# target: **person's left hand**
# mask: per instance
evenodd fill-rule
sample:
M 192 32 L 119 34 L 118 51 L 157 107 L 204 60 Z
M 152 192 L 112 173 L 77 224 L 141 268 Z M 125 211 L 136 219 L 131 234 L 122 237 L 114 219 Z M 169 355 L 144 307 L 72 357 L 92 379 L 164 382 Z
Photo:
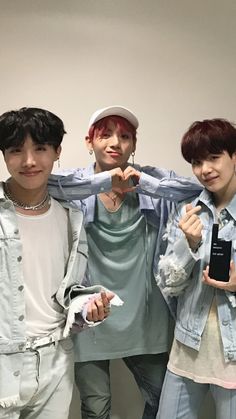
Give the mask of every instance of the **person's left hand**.
M 87 309 L 87 315 L 86 319 L 89 321 L 95 322 L 104 320 L 109 314 L 110 312 L 110 302 L 113 297 L 114 297 L 114 293 L 110 292 L 101 291 L 100 295 L 96 299 L 92 299 L 88 304 Z
M 216 288 L 231 292 L 236 292 L 236 271 L 234 262 L 231 259 L 230 266 L 230 273 L 229 280 L 228 282 L 220 281 L 214 279 L 209 277 L 209 265 L 203 272 L 203 277 L 202 279 L 205 284 L 212 286 Z

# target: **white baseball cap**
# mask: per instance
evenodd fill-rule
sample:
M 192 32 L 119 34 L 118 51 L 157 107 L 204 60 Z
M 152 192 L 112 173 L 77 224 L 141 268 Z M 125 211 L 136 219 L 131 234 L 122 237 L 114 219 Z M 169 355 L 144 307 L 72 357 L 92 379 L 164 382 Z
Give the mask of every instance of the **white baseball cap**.
M 122 106 L 117 105 L 115 106 L 111 106 L 104 108 L 98 110 L 94 112 L 90 119 L 88 129 L 90 129 L 93 124 L 105 117 L 110 116 L 119 116 L 124 118 L 127 120 L 137 129 L 139 125 L 139 122 L 135 115 L 128 109 Z

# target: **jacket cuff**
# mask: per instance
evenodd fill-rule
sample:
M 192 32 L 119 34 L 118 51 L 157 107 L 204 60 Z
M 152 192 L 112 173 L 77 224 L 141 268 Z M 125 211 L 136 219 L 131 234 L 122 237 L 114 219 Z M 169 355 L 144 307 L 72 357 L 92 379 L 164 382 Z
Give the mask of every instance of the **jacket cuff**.
M 91 183 L 91 190 L 92 194 L 96 195 L 97 194 L 105 192 L 103 191 L 108 191 L 112 189 L 112 180 L 109 171 L 106 171 L 92 175 L 94 176 Z

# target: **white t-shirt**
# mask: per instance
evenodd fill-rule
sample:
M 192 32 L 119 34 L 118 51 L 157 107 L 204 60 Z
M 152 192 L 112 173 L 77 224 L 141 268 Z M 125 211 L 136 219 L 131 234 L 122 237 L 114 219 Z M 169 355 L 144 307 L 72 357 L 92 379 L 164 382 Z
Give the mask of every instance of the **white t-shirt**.
M 67 211 L 55 200 L 51 198 L 51 205 L 49 209 L 46 213 L 40 215 L 30 216 L 17 213 L 20 235 L 23 247 L 23 271 L 25 290 L 26 312 L 26 332 L 29 337 L 48 335 L 57 329 L 64 326 L 65 320 L 65 315 L 61 306 L 55 301 L 54 296 L 60 285 L 65 273 L 69 255 L 69 224 Z
M 169 361 L 168 368 L 173 373 L 190 379 L 198 383 L 204 383 L 213 384 L 228 389 L 236 389 L 236 361 L 225 362 L 223 354 L 223 348 L 220 331 L 215 298 L 211 307 L 206 325 L 202 336 L 200 350 L 198 351 L 188 347 L 174 339 Z

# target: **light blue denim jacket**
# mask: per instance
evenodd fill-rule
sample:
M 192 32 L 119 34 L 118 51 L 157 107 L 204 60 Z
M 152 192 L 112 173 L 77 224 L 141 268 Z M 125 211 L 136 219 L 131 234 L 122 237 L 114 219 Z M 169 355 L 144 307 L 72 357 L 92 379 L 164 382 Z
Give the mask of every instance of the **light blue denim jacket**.
M 199 197 L 192 201 L 192 206 L 201 205 L 201 210 L 199 214 L 203 225 L 202 240 L 202 244 L 199 248 L 196 253 L 192 252 L 182 231 L 178 226 L 179 221 L 185 213 L 185 206 L 187 202 L 181 203 L 171 217 L 168 223 L 164 238 L 169 240 L 165 255 L 161 257 L 159 264 L 159 271 L 157 277 L 157 281 L 164 296 L 169 303 L 172 310 L 176 307 L 176 319 L 175 336 L 177 340 L 194 349 L 199 350 L 202 335 L 208 316 L 212 301 L 215 295 L 216 300 L 219 324 L 223 345 L 225 362 L 236 361 L 236 301 L 235 294 L 216 289 L 202 282 L 202 272 L 209 263 L 212 226 L 215 221 L 215 210 L 212 200 L 211 195 L 207 190 L 203 190 Z M 219 229 L 219 238 L 223 239 L 227 241 L 232 240 L 232 259 L 236 262 L 235 251 L 236 253 L 236 195 L 225 209 L 221 210 L 220 217 L 222 227 Z
M 24 285 L 22 267 L 22 248 L 15 210 L 12 202 L 5 198 L 2 183 L 0 183 L 0 320 L 0 405 L 4 407 L 13 403 L 19 392 L 20 373 L 23 359 L 22 354 L 26 348 L 25 300 L 24 295 Z M 72 245 L 67 268 L 67 272 L 55 296 L 55 298 L 62 307 L 67 311 L 72 300 L 72 291 L 73 293 L 73 298 L 80 298 L 80 295 L 95 293 L 101 291 L 101 286 L 85 288 L 80 285 L 84 279 L 87 262 L 87 244 L 86 235 L 83 226 L 83 214 L 79 209 L 69 208 L 69 216 L 72 232 Z M 84 324 L 80 322 L 82 329 Z
M 142 167 L 136 164 L 134 168 L 142 173 L 139 183 L 136 188 L 136 191 L 139 195 L 139 201 L 140 209 L 150 223 L 156 226 L 158 231 L 155 256 L 154 261 L 154 273 L 157 272 L 158 257 L 162 243 L 162 233 L 171 210 L 175 201 L 180 201 L 198 195 L 202 191 L 202 187 L 194 178 L 178 177 L 174 171 L 148 166 Z M 94 173 L 94 165 L 90 165 L 89 167 L 81 169 L 71 169 L 63 171 L 61 175 L 52 175 L 49 179 L 49 190 L 51 195 L 60 200 L 73 200 L 73 204 L 78 207 L 83 211 L 85 218 L 85 223 L 94 222 L 96 194 L 106 191 L 111 189 L 111 179 L 108 171 L 97 174 Z

